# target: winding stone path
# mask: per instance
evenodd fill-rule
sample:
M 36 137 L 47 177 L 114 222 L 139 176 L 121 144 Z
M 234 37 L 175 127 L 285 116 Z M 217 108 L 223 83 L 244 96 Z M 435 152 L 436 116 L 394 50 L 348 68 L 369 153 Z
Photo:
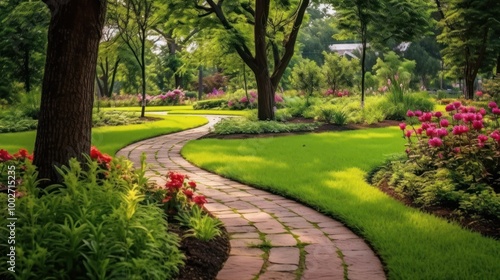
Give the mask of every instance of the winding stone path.
M 220 280 L 283 279 L 305 279 L 316 280 L 355 279 L 366 280 L 386 279 L 381 262 L 367 244 L 342 224 L 312 209 L 295 202 L 267 192 L 253 188 L 208 172 L 192 165 L 180 156 L 180 150 L 187 141 L 198 138 L 208 132 L 210 127 L 222 118 L 222 116 L 205 116 L 210 122 L 205 126 L 181 132 L 153 138 L 133 144 L 119 151 L 118 155 L 127 157 L 137 165 L 140 161 L 140 154 L 146 153 L 149 166 L 148 175 L 160 183 L 164 183 L 163 175 L 169 170 L 179 171 L 186 174 L 197 183 L 199 192 L 205 195 L 209 201 L 205 207 L 222 221 L 230 235 L 231 250 L 229 258 L 216 278 Z

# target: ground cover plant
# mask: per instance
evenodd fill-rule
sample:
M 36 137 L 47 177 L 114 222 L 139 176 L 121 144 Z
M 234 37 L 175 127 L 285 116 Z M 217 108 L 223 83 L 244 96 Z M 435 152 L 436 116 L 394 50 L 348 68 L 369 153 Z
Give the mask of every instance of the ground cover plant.
M 127 145 L 137 141 L 161 135 L 196 127 L 206 124 L 207 122 L 206 118 L 194 116 L 170 116 L 154 115 L 161 120 L 146 123 L 120 126 L 109 126 L 94 128 L 92 133 L 92 143 L 102 151 L 110 154 L 114 154 L 120 149 Z M 36 131 L 27 131 L 29 132 L 6 133 L 2 133 L 0 139 L 0 146 L 12 153 L 21 148 L 26 148 L 31 151 L 34 146 Z
M 439 112 L 407 112 L 410 123 L 418 123 L 412 126 L 401 122 L 400 127 L 408 141 L 406 150 L 407 158 L 400 161 L 393 161 L 383 168 L 374 176 L 373 181 L 379 184 L 386 184 L 404 197 L 411 200 L 415 204 L 422 207 L 443 206 L 452 210 L 455 216 L 471 218 L 480 222 L 485 221 L 496 225 L 497 232 L 500 221 L 500 136 L 499 127 L 500 110 L 495 102 L 490 102 L 487 109 L 470 106 L 464 106 L 459 100 L 447 105 L 444 109 L 450 114 Z
M 214 125 L 213 132 L 216 134 L 222 135 L 240 133 L 250 134 L 271 133 L 275 133 L 305 131 L 312 131 L 320 125 L 317 123 L 286 123 L 275 121 L 253 121 L 246 118 L 228 118 L 222 120 Z
M 181 106 L 147 106 L 146 109 L 147 112 L 166 112 L 169 114 L 181 114 L 204 115 L 232 115 L 243 116 L 247 115 L 250 111 L 244 110 L 240 111 L 232 110 L 212 110 L 208 109 L 194 110 L 192 105 L 183 105 Z M 115 108 L 102 108 L 103 111 L 119 111 L 140 112 L 142 107 L 117 107 Z
M 1 149 L 0 169 L 4 175 L 6 169 L 12 170 L 12 166 L 16 167 L 16 189 L 0 195 L 1 199 L 7 202 L 7 196 L 16 197 L 15 216 L 19 218 L 16 222 L 15 241 L 15 271 L 16 279 L 49 278 L 70 279 L 172 279 L 178 273 L 184 257 L 179 249 L 179 240 L 177 236 L 167 232 L 168 226 L 163 210 L 154 203 L 145 203 L 145 192 L 148 182 L 144 177 L 145 169 L 133 170 L 132 163 L 124 159 L 112 158 L 93 147 L 87 161 L 82 164 L 73 158 L 69 164 L 58 169 L 62 179 L 62 184 L 52 185 L 42 189 L 38 187 L 36 167 L 31 164 L 31 156 L 23 149 L 13 157 Z M 1 242 L 2 252 L 8 252 L 9 229 L 2 226 Z M 8 279 L 11 275 L 11 271 L 3 270 L 0 275 Z M 3 253 L 0 260 L 6 264 L 10 257 Z M 2 219 L 7 220 L 9 212 L 2 210 Z
M 380 256 L 385 265 L 389 279 L 496 279 L 500 272 L 500 243 L 496 241 L 468 231 L 455 224 L 406 206 L 389 197 L 364 181 L 368 171 L 384 162 L 387 157 L 404 151 L 404 141 L 398 128 L 381 128 L 375 129 L 303 135 L 272 138 L 261 138 L 238 140 L 205 139 L 189 142 L 181 152 L 190 161 L 210 171 L 296 199 L 340 220 L 366 239 Z

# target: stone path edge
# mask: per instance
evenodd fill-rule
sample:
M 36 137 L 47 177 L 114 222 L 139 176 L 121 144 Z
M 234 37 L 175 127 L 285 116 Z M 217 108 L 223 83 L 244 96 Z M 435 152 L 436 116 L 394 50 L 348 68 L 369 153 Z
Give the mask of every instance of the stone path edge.
M 146 153 L 149 168 L 147 174 L 151 179 L 164 184 L 165 178 L 157 174 L 164 174 L 169 170 L 179 171 L 188 175 L 198 184 L 198 191 L 206 196 L 209 202 L 205 207 L 223 222 L 230 236 L 231 249 L 229 258 L 217 276 L 217 280 L 285 279 L 301 279 L 322 280 L 351 279 L 355 280 L 374 279 L 386 279 L 383 265 L 370 246 L 343 224 L 297 201 L 217 175 L 193 165 L 181 156 L 180 151 L 187 141 L 197 139 L 209 132 L 209 128 L 226 116 L 206 115 L 209 123 L 196 128 L 143 140 L 132 144 L 120 150 L 116 155 L 128 157 L 137 167 L 142 153 Z

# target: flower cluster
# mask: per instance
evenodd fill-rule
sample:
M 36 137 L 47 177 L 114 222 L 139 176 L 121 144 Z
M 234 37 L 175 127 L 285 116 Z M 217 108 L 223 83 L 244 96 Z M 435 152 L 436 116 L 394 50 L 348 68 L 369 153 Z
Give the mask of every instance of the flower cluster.
M 193 205 L 197 205 L 201 208 L 207 202 L 206 198 L 202 195 L 195 195 L 196 188 L 197 186 L 195 181 L 189 180 L 189 176 L 179 173 L 171 171 L 167 173 L 167 181 L 164 188 L 165 194 L 161 202 L 164 206 L 165 210 L 168 215 L 174 215 L 183 209 L 187 207 L 191 207 Z
M 174 90 L 154 96 L 152 96 L 148 94 L 146 94 L 145 98 L 146 104 L 151 105 L 178 105 L 183 103 L 185 98 L 185 93 L 180 89 L 174 89 Z M 142 95 L 138 93 L 137 98 L 140 105 L 142 104 Z
M 446 117 L 440 112 L 407 111 L 407 115 L 411 121 L 417 119 L 421 126 L 409 126 L 403 122 L 399 126 L 408 142 L 406 151 L 411 161 L 423 160 L 427 163 L 437 167 L 444 166 L 458 170 L 468 170 L 461 175 L 473 177 L 477 181 L 483 181 L 493 185 L 498 184 L 500 164 L 500 137 L 499 124 L 500 110 L 495 102 L 490 102 L 487 109 L 470 106 L 464 106 L 460 101 L 455 101 L 444 107 L 450 116 Z M 474 174 L 470 174 L 469 166 L 475 166 Z
M 245 96 L 244 96 L 240 98 L 233 98 L 228 100 L 228 104 L 227 104 L 230 109 L 237 110 L 243 109 L 249 107 L 249 106 L 254 107 L 257 105 L 258 101 L 258 93 L 254 91 L 250 91 L 249 93 L 249 97 Z M 282 108 L 285 102 L 283 97 L 277 94 L 275 94 L 274 99 L 277 108 Z
M 110 162 L 112 161 L 112 157 L 109 155 L 101 152 L 94 146 L 92 146 L 90 152 L 90 158 L 98 163 L 101 168 L 108 170 L 110 169 Z
M 219 89 L 213 88 L 212 92 L 207 94 L 205 97 L 207 99 L 219 99 L 224 97 L 225 93 L 222 89 Z
M 28 153 L 29 152 L 25 149 L 21 148 L 17 153 L 15 153 L 12 155 L 7 151 L 3 149 L 0 149 L 0 162 L 4 162 L 8 161 L 13 160 L 23 161 L 27 159 L 28 160 L 31 162 L 33 159 L 33 155 Z
M 347 90 L 334 90 L 330 88 L 324 94 L 324 96 L 328 97 L 329 96 L 340 97 L 349 96 L 349 91 Z

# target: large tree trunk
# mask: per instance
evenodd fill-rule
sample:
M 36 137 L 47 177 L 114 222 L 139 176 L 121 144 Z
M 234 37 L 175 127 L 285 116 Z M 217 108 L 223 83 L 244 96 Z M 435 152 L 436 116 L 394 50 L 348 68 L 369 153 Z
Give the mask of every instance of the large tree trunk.
M 51 12 L 51 18 L 48 36 L 48 44 L 44 77 L 42 89 L 41 108 L 34 153 L 34 163 L 38 168 L 40 178 L 47 178 L 52 182 L 60 181 L 54 167 L 68 164 L 68 159 L 75 157 L 80 160 L 84 160 L 83 153 L 90 153 L 91 137 L 91 124 L 94 83 L 99 41 L 101 37 L 106 11 L 106 1 L 90 0 L 44 0 Z
M 275 116 L 274 103 L 275 90 L 272 85 L 271 82 L 268 71 L 262 71 L 259 73 L 255 73 L 258 93 L 258 120 L 274 120 Z

